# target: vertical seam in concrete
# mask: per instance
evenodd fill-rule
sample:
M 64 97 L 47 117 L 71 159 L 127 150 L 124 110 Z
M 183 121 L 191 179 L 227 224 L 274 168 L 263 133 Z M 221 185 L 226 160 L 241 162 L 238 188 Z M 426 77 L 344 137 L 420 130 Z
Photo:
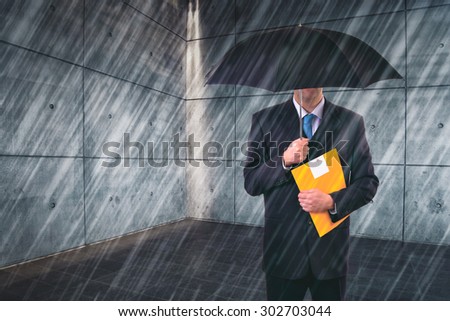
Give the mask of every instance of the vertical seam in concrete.
M 236 153 L 234 153 L 233 167 L 233 223 L 236 224 L 236 196 L 237 168 L 236 169 L 237 164 L 237 160 Z M 236 104 L 237 98 L 237 93 L 236 84 L 234 87 L 234 141 L 236 142 L 237 138 L 236 134 L 237 116 L 237 108 Z M 234 45 L 236 45 L 236 40 L 237 20 L 237 11 L 236 0 L 234 0 Z
M 187 40 L 188 36 L 188 32 L 189 6 L 188 2 L 186 18 L 185 20 L 186 26 L 186 39 L 184 39 L 185 47 L 185 64 L 184 68 L 185 78 L 185 84 L 184 99 L 183 97 L 184 103 L 184 118 L 185 122 L 183 125 L 184 130 L 186 134 L 184 138 L 187 142 L 187 134 L 188 136 L 187 127 L 188 120 L 187 109 L 187 103 L 188 99 L 187 95 L 188 83 L 188 74 L 187 72 L 188 68 L 187 63 L 188 65 L 188 44 Z M 185 157 L 184 178 L 184 201 L 185 199 L 184 219 L 189 218 L 188 211 L 188 174 L 187 176 L 188 166 L 189 166 L 187 161 L 188 157 L 187 150 Z
M 85 145 L 85 33 L 86 11 L 86 4 L 85 0 L 83 0 L 83 24 L 82 31 L 83 37 L 82 60 L 82 110 L 83 114 L 82 121 L 82 138 L 83 172 L 83 215 L 84 237 L 84 244 L 87 245 L 87 237 L 86 214 L 86 168 Z
M 405 30 L 404 34 L 405 38 L 405 54 L 404 52 L 405 60 L 405 71 L 404 78 L 405 82 L 404 89 L 405 100 L 404 107 L 404 132 L 405 136 L 404 141 L 405 145 L 404 150 L 404 164 L 403 171 L 404 169 L 403 186 L 403 198 L 402 221 L 402 242 L 404 245 L 405 239 L 405 221 L 406 223 L 405 217 L 406 195 L 406 174 L 407 152 L 407 101 L 408 85 L 407 81 L 408 67 L 408 62 L 407 35 L 408 37 L 407 30 L 407 0 L 404 0 L 404 14 Z

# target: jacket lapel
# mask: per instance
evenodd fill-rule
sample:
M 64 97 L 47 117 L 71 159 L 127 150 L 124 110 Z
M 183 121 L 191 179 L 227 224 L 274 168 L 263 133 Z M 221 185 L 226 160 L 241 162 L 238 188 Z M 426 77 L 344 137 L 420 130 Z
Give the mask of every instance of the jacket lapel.
M 335 106 L 331 103 L 326 100 L 325 101 L 323 117 L 319 126 L 317 130 L 312 137 L 310 141 L 310 150 L 309 159 L 313 159 L 319 156 L 332 149 L 332 146 L 328 146 L 331 142 L 326 140 L 330 140 L 330 134 L 326 133 L 333 132 L 339 127 L 341 121 L 337 114 Z

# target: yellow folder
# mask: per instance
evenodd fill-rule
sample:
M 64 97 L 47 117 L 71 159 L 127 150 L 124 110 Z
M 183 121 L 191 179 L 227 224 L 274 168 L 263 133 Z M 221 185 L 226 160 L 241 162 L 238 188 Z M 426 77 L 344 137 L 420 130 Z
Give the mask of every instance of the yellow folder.
M 292 170 L 291 172 L 300 191 L 316 188 L 328 194 L 342 189 L 346 187 L 345 179 L 337 150 L 334 149 Z M 334 223 L 332 222 L 328 212 L 311 212 L 310 214 L 313 222 L 320 237 L 326 234 L 342 223 L 349 215 Z

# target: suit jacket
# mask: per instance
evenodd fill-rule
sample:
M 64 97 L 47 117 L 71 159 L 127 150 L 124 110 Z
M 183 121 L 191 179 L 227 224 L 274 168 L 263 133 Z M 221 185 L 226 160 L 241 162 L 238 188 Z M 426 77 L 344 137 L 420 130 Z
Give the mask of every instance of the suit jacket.
M 247 156 L 244 166 L 245 189 L 251 195 L 264 195 L 265 213 L 263 268 L 265 272 L 278 277 L 289 279 L 296 279 L 304 277 L 310 268 L 317 279 L 327 279 L 345 276 L 347 269 L 349 242 L 349 218 L 334 230 L 320 238 L 307 212 L 303 211 L 298 201 L 298 189 L 291 173 L 282 167 L 282 154 L 291 142 L 299 137 L 300 121 L 292 99 L 284 103 L 264 109 L 254 114 L 248 143 Z M 348 187 L 340 191 L 330 194 L 336 203 L 337 214 L 331 216 L 334 222 L 371 201 L 375 194 L 378 186 L 378 179 L 375 175 L 369 148 L 365 135 L 365 128 L 362 116 L 345 108 L 335 105 L 325 100 L 323 119 L 309 143 L 309 159 L 312 159 L 336 147 L 340 157 Z

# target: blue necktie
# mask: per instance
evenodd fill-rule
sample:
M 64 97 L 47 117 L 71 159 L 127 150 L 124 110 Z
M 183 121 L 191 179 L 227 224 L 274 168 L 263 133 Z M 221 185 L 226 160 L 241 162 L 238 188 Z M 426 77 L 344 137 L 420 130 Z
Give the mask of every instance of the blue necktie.
M 311 139 L 312 135 L 313 137 L 312 128 L 312 123 L 315 117 L 315 115 L 313 114 L 307 114 L 307 115 L 303 117 L 303 129 L 308 139 Z

